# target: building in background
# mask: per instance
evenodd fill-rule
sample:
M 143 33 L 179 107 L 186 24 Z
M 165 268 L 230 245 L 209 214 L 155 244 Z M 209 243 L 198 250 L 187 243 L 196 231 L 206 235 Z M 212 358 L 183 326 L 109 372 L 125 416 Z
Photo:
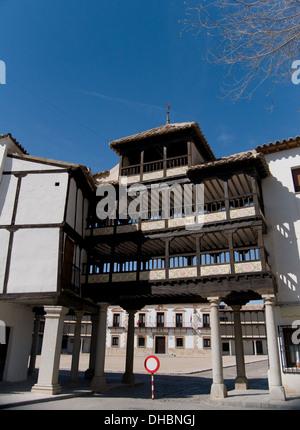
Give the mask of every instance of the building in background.
M 184 304 L 182 305 L 155 305 L 147 306 L 139 311 L 135 316 L 135 327 L 134 346 L 136 354 L 171 354 L 175 356 L 197 356 L 210 355 L 211 344 L 210 307 L 205 304 Z M 267 351 L 265 322 L 263 305 L 246 305 L 241 308 L 241 320 L 245 355 L 266 355 Z M 106 354 L 111 355 L 125 355 L 127 338 L 127 314 L 121 307 L 108 307 L 107 323 Z M 221 339 L 223 355 L 235 355 L 234 328 L 233 310 L 229 307 L 221 304 L 220 309 Z M 65 318 L 62 353 L 72 354 L 73 348 L 76 319 L 73 315 Z M 83 316 L 81 324 L 81 353 L 90 353 L 92 329 L 92 324 L 90 316 Z

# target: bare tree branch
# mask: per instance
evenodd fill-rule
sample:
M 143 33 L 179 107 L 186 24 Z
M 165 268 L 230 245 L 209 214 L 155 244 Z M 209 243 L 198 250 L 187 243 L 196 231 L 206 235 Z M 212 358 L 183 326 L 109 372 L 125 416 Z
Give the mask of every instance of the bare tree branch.
M 291 63 L 296 60 L 300 50 L 300 0 L 195 0 L 194 4 L 186 3 L 187 15 L 185 22 L 185 30 L 193 30 L 196 37 L 205 32 L 208 44 L 207 53 L 207 60 L 214 63 L 224 64 L 228 67 L 231 84 L 224 88 L 225 93 L 235 101 L 241 98 L 250 98 L 256 89 L 267 80 L 273 83 L 281 81 L 291 76 Z M 238 75 L 243 77 L 235 78 L 233 74 L 236 69 Z

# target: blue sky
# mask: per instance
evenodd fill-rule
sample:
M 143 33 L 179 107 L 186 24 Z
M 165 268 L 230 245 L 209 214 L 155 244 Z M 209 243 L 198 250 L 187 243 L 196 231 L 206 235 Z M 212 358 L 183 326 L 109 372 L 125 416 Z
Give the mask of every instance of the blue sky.
M 300 85 L 294 85 L 291 81 L 275 85 L 272 101 L 266 96 L 268 85 L 261 87 L 254 95 L 251 101 L 241 101 L 235 104 L 221 98 L 220 85 L 226 72 L 222 67 L 209 64 L 203 59 L 205 52 L 205 39 L 197 39 L 189 32 L 182 32 L 186 8 L 183 0 L 68 0 L 0 0 L 0 60 L 5 61 L 7 74 L 6 85 L 0 85 L 0 134 L 10 133 L 33 155 L 88 165 L 95 172 L 112 168 L 119 161 L 115 153 L 110 149 L 108 143 L 113 140 L 166 124 L 166 103 L 171 103 L 170 122 L 197 121 L 217 157 L 254 148 L 258 145 L 279 139 L 294 137 L 299 134 L 300 106 Z M 268 110 L 273 101 L 273 111 Z

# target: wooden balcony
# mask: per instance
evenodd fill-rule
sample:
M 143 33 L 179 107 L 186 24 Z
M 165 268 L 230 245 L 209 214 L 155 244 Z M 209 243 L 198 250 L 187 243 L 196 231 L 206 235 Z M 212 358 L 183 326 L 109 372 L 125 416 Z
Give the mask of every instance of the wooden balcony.
M 103 236 L 128 233 L 141 232 L 145 233 L 171 229 L 185 228 L 194 224 L 203 225 L 229 222 L 254 217 L 259 217 L 265 219 L 261 207 L 261 203 L 257 198 L 256 203 L 253 194 L 250 194 L 227 199 L 207 201 L 197 215 L 179 215 L 179 211 L 175 209 L 170 209 L 170 218 L 164 218 L 161 211 L 157 213 L 146 212 L 142 218 L 124 220 L 120 221 L 116 219 L 110 219 L 100 220 L 90 219 L 85 233 L 87 237 L 91 235 L 96 236 Z M 194 212 L 194 208 L 188 208 L 190 212 Z
M 83 283 L 87 281 L 88 284 L 124 283 L 131 282 L 153 282 L 160 281 L 186 279 L 222 277 L 229 275 L 246 275 L 270 271 L 267 261 L 267 255 L 266 250 L 262 247 L 241 247 L 243 248 L 234 249 L 232 253 L 228 250 L 223 250 L 211 252 L 201 252 L 199 260 L 195 254 L 176 255 L 169 257 L 167 265 L 165 257 L 152 258 L 146 261 L 131 260 L 114 262 L 113 263 L 96 261 L 87 268 L 86 265 L 84 271 L 85 275 L 81 277 Z
M 120 168 L 120 176 L 124 176 L 127 177 L 128 184 L 140 182 L 150 181 L 177 176 L 185 174 L 188 168 L 188 154 L 183 156 L 173 157 L 172 158 L 157 160 L 154 161 L 131 165 Z

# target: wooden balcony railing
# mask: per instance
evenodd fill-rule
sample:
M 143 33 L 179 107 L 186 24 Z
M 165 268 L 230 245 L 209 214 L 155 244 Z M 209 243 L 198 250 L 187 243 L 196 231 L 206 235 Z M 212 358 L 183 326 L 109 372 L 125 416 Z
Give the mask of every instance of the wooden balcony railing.
M 163 212 L 162 208 L 155 211 L 149 211 L 141 214 L 141 218 L 135 219 L 128 218 L 127 220 L 110 219 L 100 220 L 94 217 L 89 219 L 87 225 L 87 230 L 86 234 L 89 235 L 92 228 L 93 230 L 93 235 L 102 235 L 124 233 L 138 231 L 143 231 L 158 230 L 172 228 L 184 227 L 189 220 L 190 223 L 191 216 L 197 217 L 198 222 L 208 223 L 230 221 L 235 219 L 258 215 L 262 215 L 259 199 L 256 207 L 254 203 L 254 196 L 250 194 L 243 196 L 238 196 L 234 198 L 208 201 L 203 204 L 197 211 L 194 205 L 189 207 L 177 208 L 171 207 L 168 212 Z
M 126 166 L 121 167 L 120 172 L 121 176 L 134 177 L 134 181 L 136 182 L 145 180 L 154 179 L 156 175 L 149 175 L 149 173 L 160 172 L 161 174 L 157 176 L 161 177 L 172 176 L 174 172 L 174 174 L 180 174 L 181 171 L 171 172 L 172 169 L 188 166 L 188 155 L 179 156 L 166 159 L 162 159 L 149 162 L 145 162 L 142 164 L 138 164 Z
M 162 256 L 145 260 L 139 259 L 114 262 L 95 261 L 88 266 L 84 264 L 82 282 L 95 283 L 146 281 L 153 281 L 165 279 L 190 278 L 199 278 L 207 276 L 211 277 L 236 274 L 244 274 L 256 272 L 264 272 L 269 270 L 267 259 L 267 253 L 264 247 L 252 246 L 254 247 L 239 247 L 232 250 L 226 249 L 200 252 L 198 256 L 194 253 L 179 255 L 173 255 L 168 258 Z

